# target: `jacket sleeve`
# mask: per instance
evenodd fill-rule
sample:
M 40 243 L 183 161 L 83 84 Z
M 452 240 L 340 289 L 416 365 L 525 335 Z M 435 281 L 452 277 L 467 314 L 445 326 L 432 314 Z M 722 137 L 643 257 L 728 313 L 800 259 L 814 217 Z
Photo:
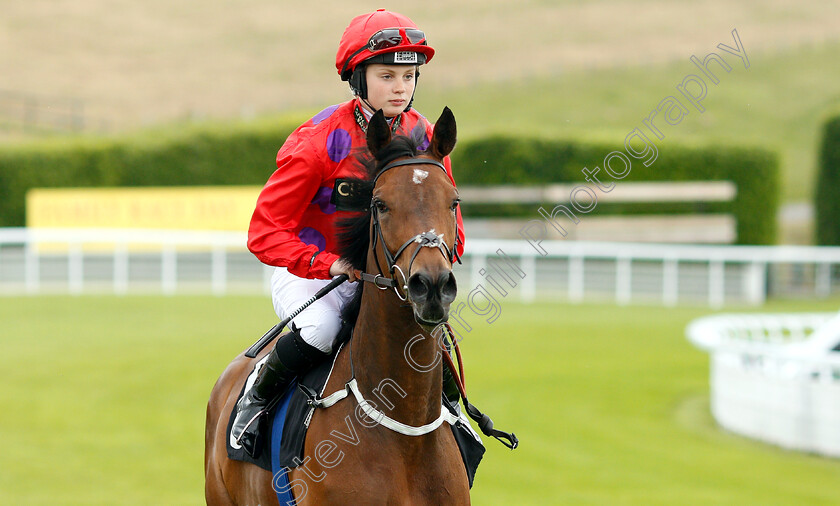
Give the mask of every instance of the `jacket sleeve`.
M 330 279 L 329 268 L 339 256 L 324 250 L 312 258 L 319 251 L 317 246 L 303 243 L 295 232 L 305 210 L 316 193 L 322 180 L 323 162 L 308 138 L 291 139 L 277 154 L 277 167 L 260 194 L 250 223 L 248 235 L 248 249 L 262 262 L 269 265 L 286 267 L 292 274 L 306 278 Z

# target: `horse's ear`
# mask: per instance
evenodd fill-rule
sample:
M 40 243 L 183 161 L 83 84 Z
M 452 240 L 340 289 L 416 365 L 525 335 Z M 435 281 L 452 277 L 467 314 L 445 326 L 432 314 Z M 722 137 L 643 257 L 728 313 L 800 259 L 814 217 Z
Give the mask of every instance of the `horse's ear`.
M 434 157 L 441 160 L 453 150 L 456 143 L 457 134 L 455 117 L 448 107 L 444 107 L 441 115 L 435 124 L 429 150 Z
M 372 116 L 369 122 L 366 137 L 368 147 L 371 153 L 375 156 L 377 152 L 391 141 L 391 130 L 384 116 L 384 112 L 380 109 Z

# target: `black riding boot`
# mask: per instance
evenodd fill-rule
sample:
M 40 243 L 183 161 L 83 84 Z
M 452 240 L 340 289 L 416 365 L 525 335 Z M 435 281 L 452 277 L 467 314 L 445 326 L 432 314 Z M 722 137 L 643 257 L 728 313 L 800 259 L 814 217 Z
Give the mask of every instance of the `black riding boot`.
M 267 405 L 294 378 L 309 370 L 329 355 L 304 342 L 296 328 L 278 339 L 268 358 L 259 371 L 254 385 L 241 397 L 236 406 L 237 413 L 231 428 L 232 437 L 253 457 L 257 458 L 261 447 L 258 432 L 259 420 L 266 412 Z

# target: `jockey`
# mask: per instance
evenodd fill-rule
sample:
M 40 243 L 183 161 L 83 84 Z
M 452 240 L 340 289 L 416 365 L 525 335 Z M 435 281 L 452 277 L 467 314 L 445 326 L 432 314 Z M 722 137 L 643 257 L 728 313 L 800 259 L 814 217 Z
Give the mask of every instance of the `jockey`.
M 262 262 L 275 267 L 271 280 L 272 300 L 277 317 L 284 319 L 336 276 L 346 274 L 349 279 L 295 317 L 290 324 L 291 331 L 279 337 L 252 386 L 237 403 L 232 435 L 253 457 L 258 450 L 257 422 L 271 399 L 295 377 L 309 370 L 330 355 L 341 324 L 341 310 L 355 292 L 356 275 L 353 268 L 336 254 L 336 221 L 346 215 L 329 202 L 336 179 L 357 175 L 351 152 L 359 148 L 366 149 L 365 133 L 371 114 L 381 109 L 390 123 L 392 132 L 423 140 L 420 149 L 425 149 L 432 135 L 432 125 L 411 107 L 420 66 L 432 60 L 435 51 L 427 43 L 425 35 L 408 17 L 382 9 L 353 18 L 341 38 L 336 58 L 336 68 L 343 82 L 348 80 L 354 99 L 325 109 L 291 133 L 277 155 L 277 168 L 260 194 L 249 226 L 248 249 Z M 463 251 L 463 225 L 458 208 L 459 256 Z M 453 183 L 450 161 L 447 156 L 443 163 Z

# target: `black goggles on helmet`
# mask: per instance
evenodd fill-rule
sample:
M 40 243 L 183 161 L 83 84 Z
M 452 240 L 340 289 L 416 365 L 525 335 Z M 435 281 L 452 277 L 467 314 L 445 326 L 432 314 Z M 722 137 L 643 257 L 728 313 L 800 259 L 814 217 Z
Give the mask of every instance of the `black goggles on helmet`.
M 352 59 L 365 50 L 372 52 L 399 46 L 405 41 L 413 45 L 427 45 L 426 38 L 424 32 L 418 29 L 410 28 L 389 28 L 380 30 L 372 35 L 369 39 L 367 44 L 356 51 L 347 59 L 342 69 L 341 74 L 343 76 Z

